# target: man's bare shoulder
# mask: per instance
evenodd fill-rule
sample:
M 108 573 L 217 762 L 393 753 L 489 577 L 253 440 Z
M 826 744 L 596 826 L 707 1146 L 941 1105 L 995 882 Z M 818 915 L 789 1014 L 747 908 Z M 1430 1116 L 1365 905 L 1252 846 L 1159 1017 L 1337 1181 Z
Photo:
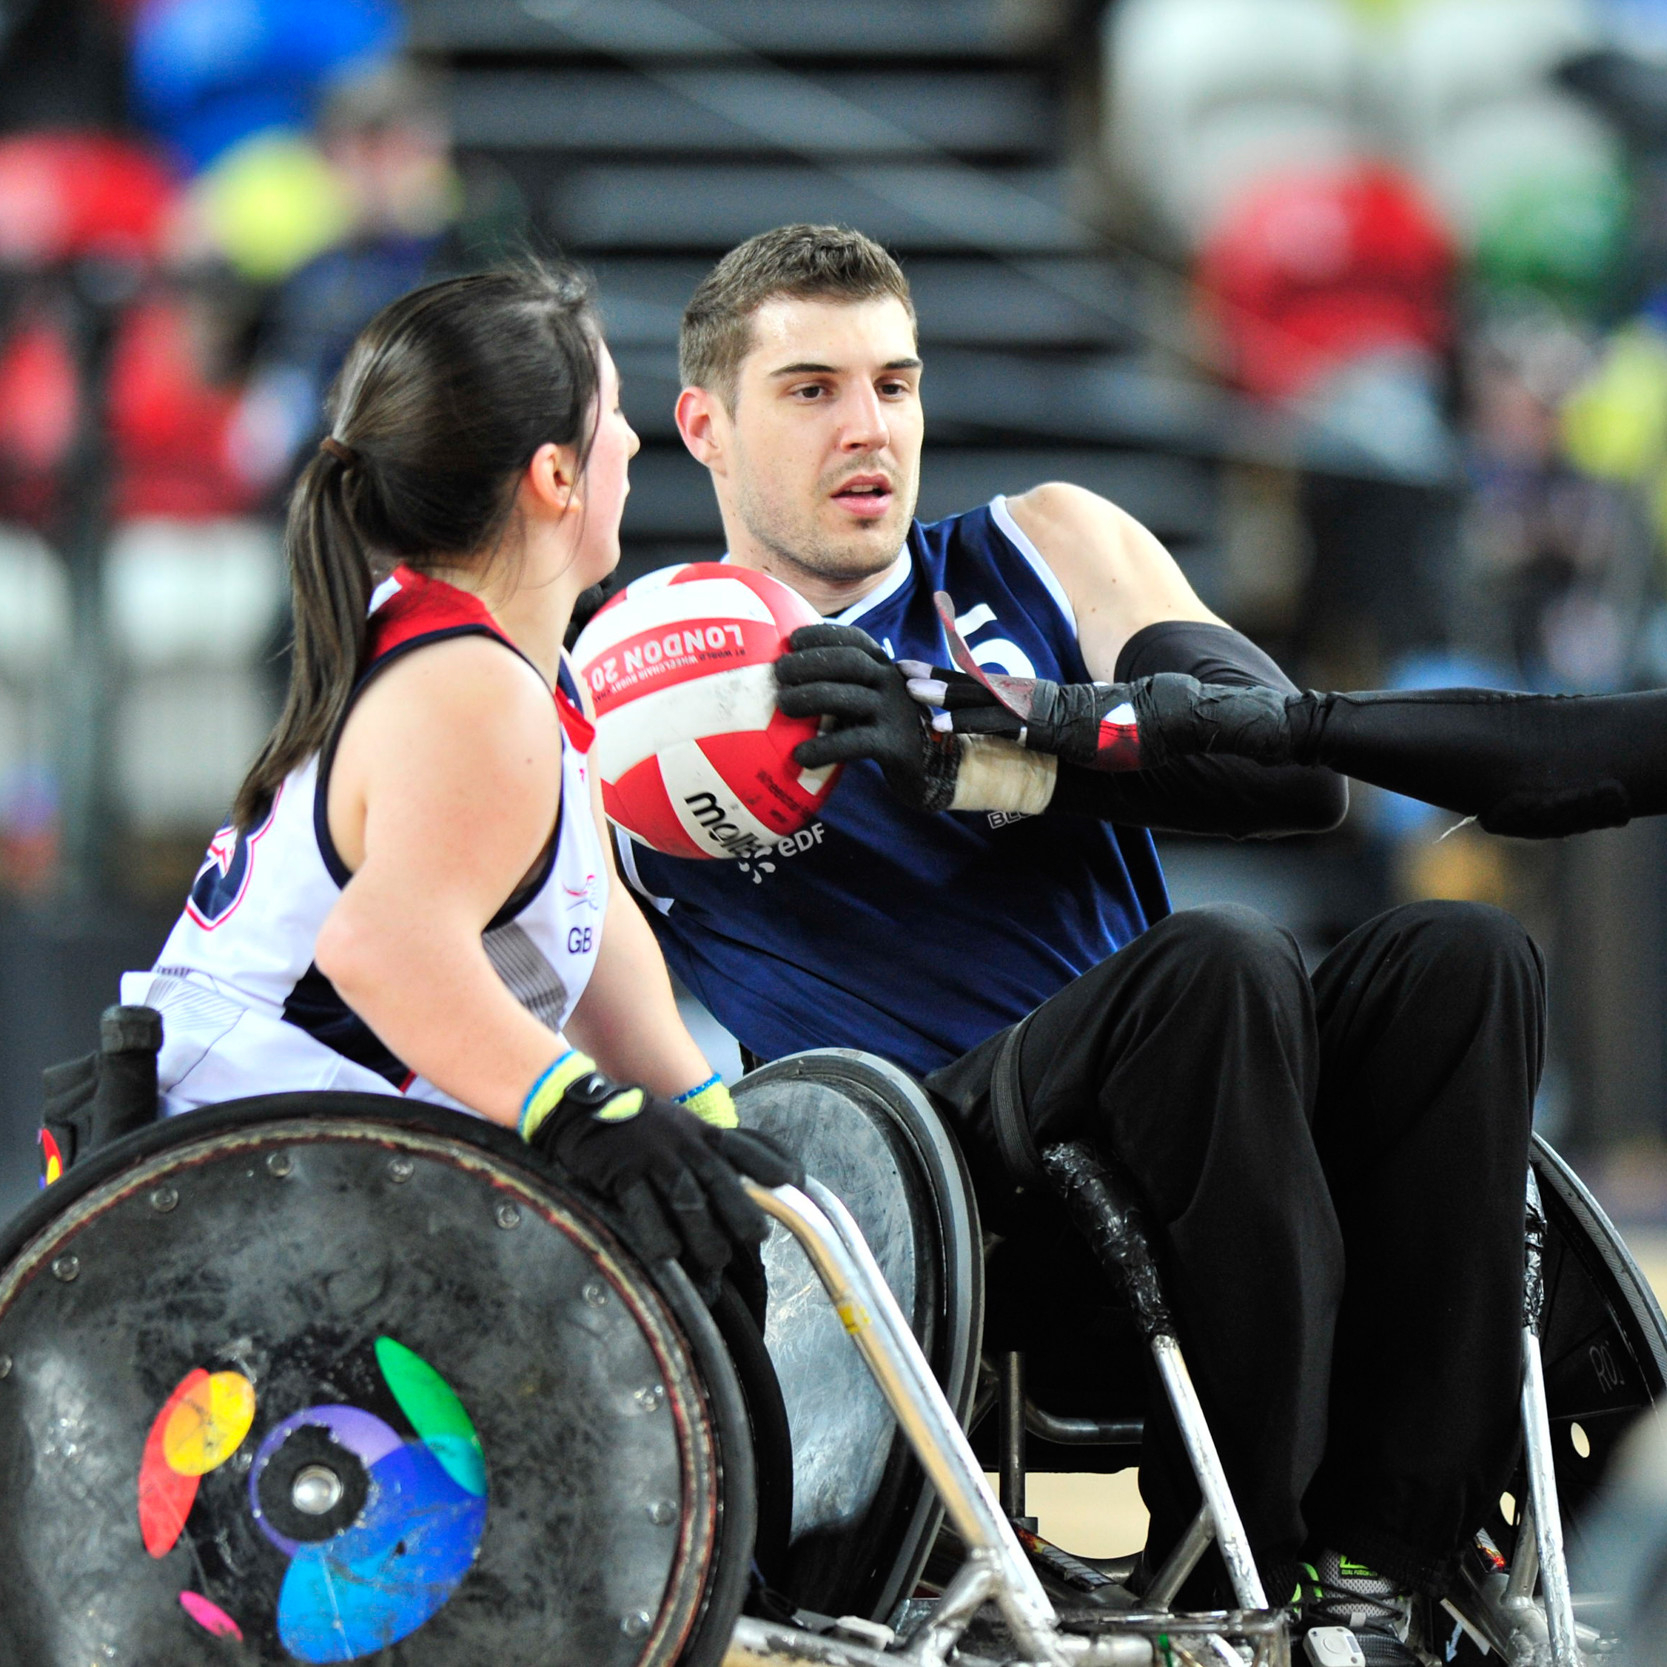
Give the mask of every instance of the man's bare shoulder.
M 1060 581 L 1075 611 L 1083 652 L 1096 676 L 1110 677 L 1122 644 L 1138 629 L 1163 620 L 1184 619 L 1218 622 L 1197 596 L 1165 545 L 1133 516 L 1103 496 L 1070 482 L 1050 481 L 1006 500 L 1010 514 Z
M 1135 563 L 1160 557 L 1163 565 L 1171 565 L 1171 559 L 1161 543 L 1134 517 L 1110 500 L 1086 488 L 1069 482 L 1049 481 L 1007 499 L 1008 508 L 1017 524 L 1051 563 L 1086 569 L 1119 561 Z

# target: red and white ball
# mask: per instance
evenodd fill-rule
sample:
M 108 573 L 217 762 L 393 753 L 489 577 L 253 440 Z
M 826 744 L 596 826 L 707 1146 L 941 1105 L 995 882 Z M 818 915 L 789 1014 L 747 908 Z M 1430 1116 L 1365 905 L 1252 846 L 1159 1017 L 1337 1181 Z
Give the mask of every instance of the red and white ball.
M 816 718 L 789 718 L 777 709 L 773 667 L 793 630 L 820 617 L 797 592 L 765 574 L 727 564 L 697 563 L 659 570 L 635 581 L 598 611 L 574 644 L 574 665 L 596 704 L 597 737 L 593 753 L 609 818 L 660 852 L 687 858 L 752 858 L 814 820 L 835 785 L 839 769 L 806 770 L 792 759 L 792 749 L 819 731 Z

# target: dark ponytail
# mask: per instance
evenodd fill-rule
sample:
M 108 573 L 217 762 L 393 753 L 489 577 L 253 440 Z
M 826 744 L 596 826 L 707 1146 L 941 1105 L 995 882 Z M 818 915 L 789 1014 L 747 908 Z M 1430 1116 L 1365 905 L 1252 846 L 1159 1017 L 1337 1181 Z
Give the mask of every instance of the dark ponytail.
M 285 709 L 235 799 L 234 820 L 244 830 L 261 820 L 285 776 L 324 746 L 339 723 L 363 666 L 369 602 L 376 582 L 400 562 L 418 570 L 490 560 L 512 512 L 520 474 L 540 446 L 551 442 L 589 451 L 599 387 L 599 332 L 589 280 L 571 269 L 532 265 L 445 281 L 417 290 L 386 307 L 358 336 L 327 399 L 332 435 L 303 469 L 291 498 L 286 530 L 293 608 L 293 658 Z

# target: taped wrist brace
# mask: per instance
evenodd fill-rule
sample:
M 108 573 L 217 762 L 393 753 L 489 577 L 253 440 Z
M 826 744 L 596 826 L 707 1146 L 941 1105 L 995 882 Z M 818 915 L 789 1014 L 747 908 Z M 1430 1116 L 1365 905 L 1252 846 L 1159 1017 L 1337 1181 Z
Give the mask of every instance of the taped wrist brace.
M 946 808 L 956 811 L 998 811 L 1035 816 L 1046 809 L 1052 797 L 1058 776 L 1059 760 L 1051 755 L 1031 752 L 1010 741 L 984 736 L 962 736 L 959 768 L 954 783 L 954 794 Z

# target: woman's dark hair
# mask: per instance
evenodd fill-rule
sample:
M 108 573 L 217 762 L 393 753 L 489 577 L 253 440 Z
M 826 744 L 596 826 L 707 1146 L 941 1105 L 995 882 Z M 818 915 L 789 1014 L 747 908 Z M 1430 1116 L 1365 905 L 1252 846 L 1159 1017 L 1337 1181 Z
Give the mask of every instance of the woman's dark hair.
M 576 446 L 583 458 L 594 435 L 601 339 L 590 281 L 574 269 L 532 264 L 439 282 L 414 291 L 380 311 L 358 336 L 326 400 L 331 435 L 302 471 L 291 498 L 285 537 L 293 596 L 293 654 L 287 699 L 279 720 L 238 792 L 233 819 L 246 830 L 263 816 L 284 776 L 325 745 L 341 718 L 362 668 L 370 598 L 376 583 L 400 562 L 420 571 L 494 550 L 512 513 L 520 473 L 543 443 Z

